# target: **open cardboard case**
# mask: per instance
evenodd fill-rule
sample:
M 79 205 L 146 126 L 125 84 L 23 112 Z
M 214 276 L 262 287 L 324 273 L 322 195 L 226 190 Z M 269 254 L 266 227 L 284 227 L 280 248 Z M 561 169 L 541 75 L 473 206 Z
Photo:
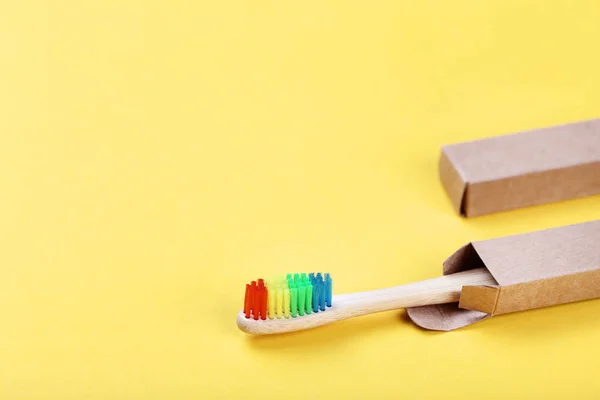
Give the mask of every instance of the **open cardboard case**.
M 408 308 L 407 312 L 412 321 L 423 328 L 442 331 L 454 330 L 497 315 L 586 300 L 600 298 L 600 220 L 482 241 L 468 243 L 457 251 L 443 263 L 443 275 L 481 267 L 487 268 L 498 284 L 487 286 L 466 286 L 462 289 L 459 303 Z

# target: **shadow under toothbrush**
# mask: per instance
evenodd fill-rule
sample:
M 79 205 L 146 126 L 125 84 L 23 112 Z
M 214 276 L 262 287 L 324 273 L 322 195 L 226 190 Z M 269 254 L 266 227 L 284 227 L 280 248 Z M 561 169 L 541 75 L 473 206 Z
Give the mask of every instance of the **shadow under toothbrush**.
M 262 351 L 272 351 L 301 352 L 309 350 L 317 350 L 339 346 L 348 347 L 348 341 L 380 335 L 386 335 L 393 330 L 397 332 L 399 336 L 418 333 L 429 336 L 438 336 L 462 332 L 493 337 L 495 341 L 505 341 L 514 345 L 515 341 L 519 341 L 525 346 L 530 346 L 532 339 L 538 345 L 547 341 L 554 341 L 565 335 L 582 334 L 597 332 L 600 328 L 600 320 L 592 317 L 600 312 L 600 301 L 593 300 L 574 304 L 567 304 L 546 308 L 496 316 L 469 326 L 448 332 L 427 330 L 413 323 L 405 310 L 378 313 L 306 330 L 272 335 L 246 335 L 245 341 L 251 348 Z
M 411 322 L 404 310 L 394 311 L 369 315 L 354 319 L 350 319 L 310 329 L 272 335 L 246 335 L 246 341 L 251 347 L 262 350 L 284 350 L 288 351 L 312 349 L 331 348 L 337 346 L 347 346 L 348 340 L 354 340 L 369 336 L 373 336 L 394 330 L 398 331 L 399 336 L 409 328 L 413 329 L 417 326 Z M 442 332 L 428 331 L 423 329 L 419 329 L 423 334 L 432 335 L 442 334 Z

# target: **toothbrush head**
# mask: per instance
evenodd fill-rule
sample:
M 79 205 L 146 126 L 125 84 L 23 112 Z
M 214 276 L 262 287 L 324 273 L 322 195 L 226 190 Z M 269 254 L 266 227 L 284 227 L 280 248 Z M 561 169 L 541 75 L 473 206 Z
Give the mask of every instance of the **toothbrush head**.
M 270 319 L 295 318 L 324 311 L 332 305 L 332 280 L 330 274 L 312 273 L 296 273 L 273 277 L 267 280 L 259 279 L 246 285 L 243 314 L 246 319 L 263 320 Z

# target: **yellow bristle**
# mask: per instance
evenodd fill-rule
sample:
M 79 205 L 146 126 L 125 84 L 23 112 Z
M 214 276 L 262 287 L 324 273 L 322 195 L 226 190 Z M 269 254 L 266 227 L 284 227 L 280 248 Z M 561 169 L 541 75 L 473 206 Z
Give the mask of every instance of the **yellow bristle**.
M 273 320 L 276 316 L 275 311 L 275 299 L 276 293 L 274 289 L 275 289 L 273 285 L 272 280 L 269 280 L 267 284 L 268 290 L 267 304 L 268 314 L 268 318 Z
M 276 317 L 280 320 L 283 316 L 283 290 L 278 286 L 275 291 L 276 293 L 276 306 L 275 304 L 276 310 Z
M 289 319 L 290 315 L 290 291 L 288 287 L 283 288 L 283 299 L 284 313 L 284 317 Z

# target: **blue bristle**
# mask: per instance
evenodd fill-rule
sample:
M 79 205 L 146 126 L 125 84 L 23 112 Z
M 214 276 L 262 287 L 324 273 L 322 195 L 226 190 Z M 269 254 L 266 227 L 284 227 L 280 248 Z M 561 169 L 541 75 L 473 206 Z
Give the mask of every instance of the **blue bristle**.
M 320 280 L 319 284 L 320 288 L 319 295 L 319 307 L 321 311 L 325 311 L 326 295 L 326 286 L 324 282 Z
M 318 311 L 319 313 L 319 305 L 318 301 L 319 297 L 319 290 L 320 288 L 317 281 L 315 279 L 313 282 L 313 297 L 312 302 L 313 312 L 317 313 Z
M 314 307 L 316 307 L 316 312 L 325 310 L 324 305 L 324 301 L 326 293 L 325 292 L 326 290 L 321 273 L 317 273 L 315 280 L 315 287 L 317 288 L 316 293 L 316 298 L 313 302 Z
M 308 273 L 308 279 L 312 288 L 312 312 L 326 311 L 326 307 L 332 307 L 332 280 L 329 273 Z M 295 273 L 292 278 L 297 278 Z
M 329 273 L 325 274 L 326 294 L 326 303 L 327 307 L 331 307 L 332 303 L 332 280 Z

